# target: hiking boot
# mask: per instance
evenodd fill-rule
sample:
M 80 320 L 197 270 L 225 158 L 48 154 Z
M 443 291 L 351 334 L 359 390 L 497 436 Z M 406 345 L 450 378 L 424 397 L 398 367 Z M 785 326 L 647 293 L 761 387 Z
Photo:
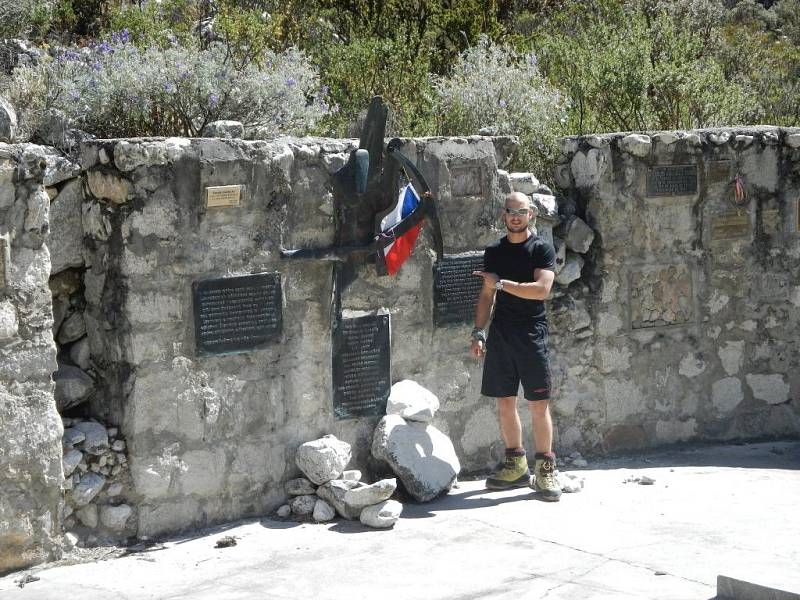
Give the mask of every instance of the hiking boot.
M 520 487 L 526 487 L 530 485 L 531 478 L 526 456 L 506 456 L 504 461 L 486 480 L 486 488 L 494 490 L 502 490 Z
M 559 501 L 562 491 L 556 477 L 556 465 L 555 458 L 552 454 L 551 456 L 537 457 L 535 460 L 533 490 L 539 494 L 541 499 L 547 501 Z

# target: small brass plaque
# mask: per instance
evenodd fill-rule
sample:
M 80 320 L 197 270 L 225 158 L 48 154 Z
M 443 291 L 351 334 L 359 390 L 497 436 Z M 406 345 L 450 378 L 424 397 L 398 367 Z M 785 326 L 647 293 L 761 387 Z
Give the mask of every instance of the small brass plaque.
M 712 241 L 749 239 L 750 234 L 750 219 L 748 213 L 730 212 L 712 217 L 711 236 Z
M 236 207 L 240 205 L 241 191 L 242 185 L 230 185 L 226 186 L 215 186 L 206 188 L 207 196 L 207 201 L 206 206 L 209 208 L 219 208 Z

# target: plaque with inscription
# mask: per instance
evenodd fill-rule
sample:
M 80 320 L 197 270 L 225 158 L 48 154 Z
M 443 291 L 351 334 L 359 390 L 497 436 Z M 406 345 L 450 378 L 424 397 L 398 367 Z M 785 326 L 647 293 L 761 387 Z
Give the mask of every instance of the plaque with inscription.
M 0 290 L 3 290 L 7 285 L 7 271 L 10 261 L 10 247 L 8 234 L 0 235 Z
M 468 166 L 450 167 L 450 179 L 451 197 L 483 196 L 482 175 L 482 171 L 480 167 Z
M 474 317 L 474 311 L 483 282 L 483 278 L 472 275 L 474 270 L 483 270 L 483 252 L 444 256 L 441 262 L 434 266 L 434 323 L 438 326 L 456 323 L 471 322 Z
M 228 185 L 226 186 L 212 186 L 206 188 L 207 198 L 206 206 L 209 208 L 219 208 L 236 207 L 240 206 L 241 192 L 242 185 Z
M 750 235 L 750 218 L 748 213 L 731 212 L 713 216 L 711 224 L 711 240 L 715 241 L 748 239 Z
M 333 392 L 334 415 L 338 419 L 344 419 L 384 415 L 391 386 L 390 371 L 390 318 L 388 314 L 341 319 L 334 333 L 332 348 Z
M 651 197 L 656 197 L 686 195 L 694 195 L 697 191 L 697 169 L 696 165 L 654 166 L 648 169 L 646 181 L 646 196 Z
M 213 355 L 246 352 L 263 346 L 280 336 L 282 325 L 282 294 L 279 274 L 262 273 L 253 275 L 197 281 L 193 283 L 193 299 L 196 349 L 199 355 Z

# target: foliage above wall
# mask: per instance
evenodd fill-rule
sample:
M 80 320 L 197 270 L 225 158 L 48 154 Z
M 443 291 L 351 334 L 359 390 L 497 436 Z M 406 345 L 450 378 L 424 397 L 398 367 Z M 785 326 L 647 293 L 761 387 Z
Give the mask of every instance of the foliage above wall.
M 794 0 L 595 0 L 467 0 L 449 3 L 442 0 L 270 0 L 52 1 L 0 0 L 0 37 L 26 36 L 48 49 L 53 60 L 15 72 L 12 94 L 28 113 L 56 106 L 98 135 L 196 134 L 208 120 L 227 118 L 245 121 L 252 136 L 280 130 L 290 133 L 355 134 L 360 116 L 373 94 L 381 94 L 392 109 L 391 134 L 473 134 L 486 127 L 518 134 L 526 141 L 516 167 L 535 167 L 551 152 L 554 136 L 614 130 L 673 129 L 748 123 L 800 124 L 800 4 Z M 114 45 L 124 30 L 129 39 L 122 49 Z M 65 65 L 58 57 L 77 55 Z

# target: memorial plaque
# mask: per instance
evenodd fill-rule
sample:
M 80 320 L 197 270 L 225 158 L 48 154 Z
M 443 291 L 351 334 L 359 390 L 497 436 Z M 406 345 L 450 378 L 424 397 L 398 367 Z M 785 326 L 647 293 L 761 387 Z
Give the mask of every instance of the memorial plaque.
M 711 226 L 711 241 L 734 240 L 750 239 L 750 218 L 748 213 L 731 212 L 712 216 Z
M 780 211 L 777 209 L 769 209 L 767 210 L 763 210 L 761 214 L 762 224 L 762 230 L 768 234 L 779 234 L 782 228 L 781 226 L 782 222 L 780 216 Z
M 343 419 L 384 415 L 391 386 L 390 365 L 390 318 L 388 314 L 380 315 L 341 319 L 334 334 L 332 348 L 333 394 L 334 414 L 337 419 Z
M 434 265 L 434 323 L 438 326 L 454 323 L 472 322 L 479 294 L 483 284 L 483 278 L 472 275 L 473 271 L 483 270 L 483 252 L 444 256 L 440 264 Z
M 199 355 L 210 355 L 246 352 L 265 345 L 280 336 L 282 324 L 282 300 L 280 274 L 261 273 L 252 275 L 197 281 L 193 283 L 193 299 L 196 349 Z
M 694 195 L 697 191 L 697 169 L 696 165 L 653 166 L 647 170 L 646 195 L 650 197 L 656 197 L 686 195 Z
M 227 186 L 212 186 L 206 188 L 207 198 L 206 206 L 209 208 L 218 208 L 237 207 L 240 205 L 241 191 L 242 185 L 229 185 Z
M 725 160 L 723 161 L 712 161 L 707 164 L 707 180 L 709 184 L 725 183 L 729 183 L 732 178 L 731 175 L 731 160 Z
M 0 290 L 3 290 L 7 285 L 7 270 L 10 263 L 10 247 L 8 234 L 0 236 Z
M 480 167 L 468 166 L 462 167 L 450 167 L 450 185 L 452 197 L 483 196 L 482 175 L 482 171 Z

